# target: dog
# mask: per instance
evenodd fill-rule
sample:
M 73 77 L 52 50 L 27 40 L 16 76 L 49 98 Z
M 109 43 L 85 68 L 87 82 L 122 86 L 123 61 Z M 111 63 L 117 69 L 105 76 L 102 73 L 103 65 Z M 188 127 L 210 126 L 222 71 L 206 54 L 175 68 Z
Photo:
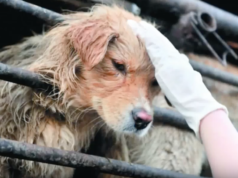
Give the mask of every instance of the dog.
M 157 124 L 152 126 L 153 120 L 153 107 L 157 106 L 171 109 L 166 102 L 163 94 L 154 76 L 154 69 L 146 51 L 144 44 L 133 32 L 127 24 L 128 18 L 140 22 L 142 19 L 116 6 L 95 5 L 90 12 L 81 12 L 65 15 L 65 21 L 54 27 L 45 34 L 31 37 L 18 44 L 7 47 L 0 52 L 0 61 L 6 64 L 25 69 L 39 74 L 43 80 L 58 89 L 49 93 L 4 81 L 0 81 L 1 94 L 0 103 L 0 137 L 4 138 L 49 147 L 73 151 L 86 152 L 93 144 L 99 133 L 106 139 L 113 140 L 110 144 L 102 139 L 95 152 L 106 157 L 168 170 L 190 174 L 199 175 L 205 159 L 205 153 L 202 145 L 192 132 L 188 132 L 174 127 Z M 30 161 L 0 157 L 0 177 L 9 178 L 34 178 L 38 177 L 53 178 L 72 178 L 74 174 L 74 169 Z M 100 174 L 96 177 L 118 177 L 112 175 Z

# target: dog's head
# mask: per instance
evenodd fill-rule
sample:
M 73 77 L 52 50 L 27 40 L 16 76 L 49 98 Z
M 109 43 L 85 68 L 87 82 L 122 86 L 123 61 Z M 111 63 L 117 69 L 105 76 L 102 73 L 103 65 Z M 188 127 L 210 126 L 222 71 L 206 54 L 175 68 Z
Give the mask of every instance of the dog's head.
M 91 107 L 96 110 L 108 126 L 119 132 L 132 133 L 143 135 L 147 132 L 151 125 L 153 120 L 152 99 L 159 93 L 160 89 L 154 77 L 155 72 L 147 53 L 143 42 L 134 34 L 132 30 L 127 24 L 127 19 L 133 19 L 139 22 L 141 19 L 117 7 L 98 6 L 91 12 L 87 14 L 79 14 L 71 17 L 77 17 L 79 20 L 68 20 L 68 25 L 61 27 L 62 31 L 56 31 L 52 34 L 62 35 L 59 46 L 55 45 L 55 49 L 57 53 L 51 48 L 51 58 L 48 62 L 48 67 L 53 54 L 58 57 L 53 63 L 59 67 L 51 67 L 54 73 L 54 79 L 58 81 L 57 84 L 64 93 L 64 97 L 71 101 L 75 107 Z M 57 38 L 52 42 L 56 44 Z

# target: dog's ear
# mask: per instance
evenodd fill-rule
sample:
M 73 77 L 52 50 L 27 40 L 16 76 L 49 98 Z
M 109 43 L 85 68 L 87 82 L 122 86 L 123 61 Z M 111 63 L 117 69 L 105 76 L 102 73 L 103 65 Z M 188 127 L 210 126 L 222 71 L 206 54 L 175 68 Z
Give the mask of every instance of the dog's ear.
M 106 20 L 102 20 L 98 19 L 96 20 L 88 20 L 80 23 L 71 27 L 70 33 L 72 43 L 82 61 L 84 66 L 88 69 L 90 69 L 96 65 L 103 60 L 107 51 L 108 47 L 110 41 L 119 36 L 119 34 L 117 33 L 111 28 Z

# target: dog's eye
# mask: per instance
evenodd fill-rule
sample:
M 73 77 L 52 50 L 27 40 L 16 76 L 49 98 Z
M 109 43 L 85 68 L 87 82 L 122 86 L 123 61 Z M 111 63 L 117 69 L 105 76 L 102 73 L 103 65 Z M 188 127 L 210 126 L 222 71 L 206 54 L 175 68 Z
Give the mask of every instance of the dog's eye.
M 126 69 L 124 64 L 121 64 L 117 63 L 113 60 L 112 62 L 115 68 L 121 72 L 125 72 Z
M 154 87 L 160 86 L 159 85 L 156 79 L 154 80 L 153 81 L 151 85 Z

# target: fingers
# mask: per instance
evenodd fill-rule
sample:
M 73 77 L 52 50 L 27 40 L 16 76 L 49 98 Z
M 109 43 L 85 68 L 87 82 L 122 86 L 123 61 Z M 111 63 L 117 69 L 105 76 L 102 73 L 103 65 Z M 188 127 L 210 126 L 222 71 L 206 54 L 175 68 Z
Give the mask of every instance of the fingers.
M 139 25 L 136 21 L 132 20 L 128 20 L 127 22 L 128 24 L 131 28 L 135 34 L 136 36 L 138 34 L 140 29 Z
M 151 24 L 145 21 L 143 21 L 137 22 L 133 20 L 127 20 L 128 25 L 130 26 L 136 36 L 137 36 L 145 42 L 147 48 L 149 48 L 151 46 L 155 47 L 155 45 L 158 50 L 163 50 L 171 52 L 176 51 L 176 50 L 172 43 L 161 33 Z
M 140 21 L 139 23 L 133 20 L 128 20 L 127 22 L 128 24 L 132 29 L 135 34 L 135 35 L 139 35 L 142 39 L 146 34 L 147 33 L 149 33 L 151 37 L 153 36 L 158 38 L 159 36 L 160 40 L 165 40 L 165 37 L 151 24 L 145 21 Z
M 153 31 L 154 33 L 158 33 L 159 32 L 160 33 L 153 25 L 145 21 L 140 21 L 139 23 L 141 27 L 145 29 L 146 30 Z
M 147 21 L 141 21 L 140 23 L 139 21 L 140 27 L 141 27 L 145 30 L 144 31 L 151 34 L 151 36 L 154 36 L 154 38 L 159 39 L 161 43 L 163 43 L 169 47 L 173 47 L 172 43 L 158 30 L 151 24 L 146 22 Z
M 127 22 L 128 24 L 132 29 L 135 34 L 136 35 L 138 35 L 141 39 L 145 39 L 144 38 L 147 32 L 145 28 L 139 23 L 133 20 L 128 20 Z

